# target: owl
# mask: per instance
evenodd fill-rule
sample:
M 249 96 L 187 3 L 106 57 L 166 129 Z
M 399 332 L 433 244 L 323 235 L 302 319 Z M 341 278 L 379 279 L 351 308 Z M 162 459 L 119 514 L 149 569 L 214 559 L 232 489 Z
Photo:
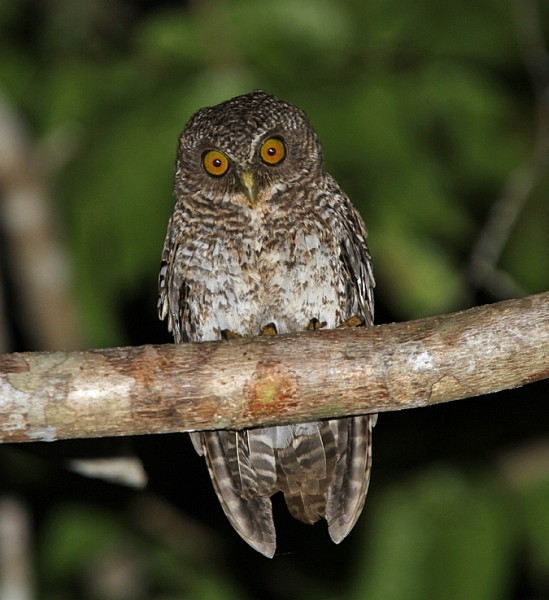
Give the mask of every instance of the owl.
M 185 127 L 179 141 L 174 187 L 177 203 L 168 225 L 159 278 L 159 318 L 165 319 L 176 343 L 211 341 L 235 337 L 280 334 L 320 328 L 334 328 L 359 322 L 369 327 L 373 321 L 373 273 L 363 220 L 335 181 L 325 170 L 320 142 L 306 115 L 298 108 L 262 91 L 255 91 L 198 111 Z M 336 544 L 342 541 L 354 526 L 362 510 L 370 477 L 372 429 L 376 414 L 240 430 L 207 431 L 190 433 L 195 450 L 204 457 L 218 498 L 229 521 L 245 541 L 268 558 L 273 556 L 277 545 L 270 496 L 282 491 L 290 514 L 309 525 L 325 517 L 330 537 Z

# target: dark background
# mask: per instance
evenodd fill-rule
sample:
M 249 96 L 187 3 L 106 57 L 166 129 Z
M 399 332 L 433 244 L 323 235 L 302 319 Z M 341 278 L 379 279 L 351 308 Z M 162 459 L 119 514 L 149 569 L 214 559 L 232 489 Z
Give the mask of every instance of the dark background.
M 11 0 L 0 4 L 0 352 L 81 348 L 167 342 L 171 340 L 156 316 L 156 280 L 166 225 L 174 203 L 171 189 L 177 136 L 196 109 L 260 87 L 298 105 L 308 113 L 323 142 L 327 166 L 366 218 L 376 275 L 377 322 L 400 321 L 543 291 L 549 284 L 549 6 L 546 2 L 486 0 L 473 2 L 369 0 L 252 1 Z M 185 435 L 147 436 L 129 441 L 96 440 L 0 447 L 0 585 L 9 579 L 3 524 L 14 510 L 21 522 L 22 565 L 34 597 L 46 599 L 291 599 L 549 599 L 549 447 L 548 384 L 544 381 L 520 389 L 431 408 L 382 415 L 375 430 L 373 475 L 365 510 L 354 532 L 339 547 L 330 543 L 324 523 L 311 528 L 290 519 L 281 501 L 274 499 L 279 551 L 271 562 L 253 551 L 232 531 L 217 502 L 204 465 Z M 136 452 L 149 472 L 149 487 L 138 490 L 76 475 L 65 468 L 67 457 Z

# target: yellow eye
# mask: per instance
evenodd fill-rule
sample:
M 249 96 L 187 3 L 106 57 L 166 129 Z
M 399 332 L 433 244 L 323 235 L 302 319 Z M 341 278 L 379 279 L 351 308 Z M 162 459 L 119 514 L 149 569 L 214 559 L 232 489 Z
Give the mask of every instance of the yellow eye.
M 284 143 L 280 138 L 269 138 L 262 144 L 260 152 L 261 159 L 268 165 L 275 165 L 280 163 L 285 158 L 286 150 Z
M 219 177 L 225 174 L 229 168 L 230 163 L 227 157 L 222 152 L 215 150 L 208 150 L 203 156 L 203 165 L 207 173 L 215 177 Z

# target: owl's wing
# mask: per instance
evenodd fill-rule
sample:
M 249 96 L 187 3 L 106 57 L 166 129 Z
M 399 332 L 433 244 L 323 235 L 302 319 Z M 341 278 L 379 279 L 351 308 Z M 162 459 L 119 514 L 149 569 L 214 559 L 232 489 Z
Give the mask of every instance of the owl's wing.
M 333 178 L 327 177 L 328 191 L 338 198 L 337 223 L 336 227 L 339 239 L 339 258 L 344 275 L 345 295 L 348 309 L 357 312 L 349 314 L 349 317 L 356 316 L 361 317 L 366 325 L 373 325 L 374 319 L 374 291 L 375 283 L 372 265 L 372 258 L 366 242 L 368 235 L 364 221 L 349 199 L 341 190 Z
M 163 320 L 168 316 L 168 330 L 173 333 L 176 343 L 181 330 L 179 315 L 172 308 L 178 304 L 170 302 L 172 296 L 178 293 L 177 285 L 174 285 L 175 270 L 174 265 L 177 247 L 171 238 L 170 232 L 172 229 L 172 221 L 171 219 L 168 228 L 168 232 L 163 249 L 160 269 L 158 281 L 158 296 L 157 307 L 159 319 Z
M 377 419 L 377 414 L 329 420 L 336 443 L 338 459 L 326 498 L 326 516 L 330 536 L 335 543 L 341 542 L 353 528 L 363 508 L 369 483 L 372 460 L 372 429 Z M 354 312 L 355 307 L 359 316 L 368 327 L 373 324 L 374 303 L 373 290 L 375 285 L 371 258 L 366 242 L 367 232 L 363 220 L 346 196 L 342 200 L 342 235 L 340 245 L 340 257 L 345 275 L 346 297 L 348 305 L 347 312 Z
M 358 316 L 362 318 L 366 325 L 373 325 L 374 303 L 373 290 L 375 286 L 375 282 L 373 274 L 372 261 L 366 242 L 367 232 L 365 225 L 361 217 L 345 196 L 346 204 L 346 209 L 343 214 L 343 232 L 340 249 L 340 257 L 346 277 L 347 297 L 350 303 L 357 302 Z
M 189 287 L 180 265 L 176 265 L 177 255 L 179 250 L 179 246 L 175 238 L 174 230 L 176 230 L 172 223 L 174 215 L 168 226 L 168 233 L 163 250 L 158 282 L 158 298 L 157 307 L 159 319 L 163 320 L 167 318 L 168 329 L 172 334 L 176 343 L 191 341 L 193 333 L 193 324 L 191 320 L 188 300 L 189 292 Z

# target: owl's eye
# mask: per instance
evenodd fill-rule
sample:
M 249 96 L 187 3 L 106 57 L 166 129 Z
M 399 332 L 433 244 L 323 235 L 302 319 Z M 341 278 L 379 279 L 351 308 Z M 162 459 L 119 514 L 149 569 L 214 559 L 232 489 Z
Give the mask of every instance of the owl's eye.
M 279 138 L 269 138 L 262 144 L 260 152 L 261 159 L 268 165 L 275 165 L 281 163 L 284 159 L 286 155 L 286 149 L 283 141 Z
M 218 177 L 222 176 L 228 171 L 230 164 L 228 158 L 222 152 L 215 150 L 209 150 L 202 156 L 203 165 L 206 172 L 213 176 Z

